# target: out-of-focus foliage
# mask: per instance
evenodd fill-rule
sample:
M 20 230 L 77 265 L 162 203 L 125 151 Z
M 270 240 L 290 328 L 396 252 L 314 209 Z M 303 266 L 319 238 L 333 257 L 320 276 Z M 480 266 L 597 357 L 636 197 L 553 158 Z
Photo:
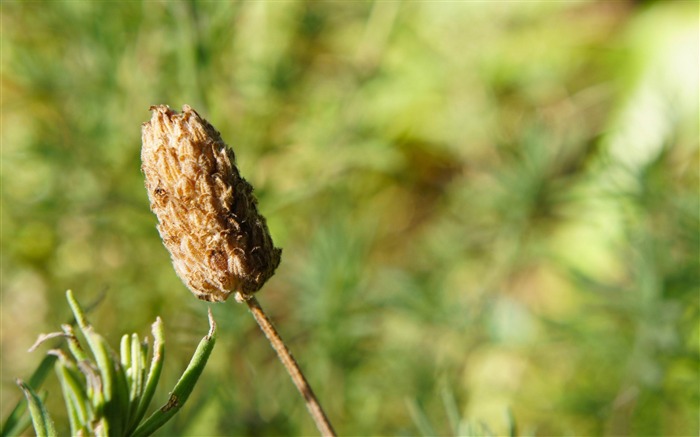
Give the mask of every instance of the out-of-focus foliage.
M 507 433 L 550 435 L 685 435 L 698 433 L 700 334 L 699 288 L 698 7 L 696 2 L 312 2 L 2 2 L 2 198 L 0 202 L 2 226 L 2 416 L 22 397 L 13 377 L 28 377 L 42 356 L 25 352 L 37 336 L 69 318 L 62 292 L 71 287 L 85 301 L 107 289 L 107 300 L 89 315 L 107 333 L 132 332 L 159 315 L 169 322 L 170 356 L 162 378 L 174 380 L 197 340 L 208 304 L 194 300 L 175 275 L 155 228 L 139 169 L 140 129 L 152 104 L 191 105 L 214 124 L 236 152 L 242 173 L 254 186 L 276 244 L 284 248 L 280 269 L 259 295 L 308 375 L 340 434 L 349 435 Z M 219 326 L 219 344 L 187 406 L 161 431 L 163 435 L 296 435 L 316 432 L 299 397 L 244 307 L 231 302 L 213 307 Z

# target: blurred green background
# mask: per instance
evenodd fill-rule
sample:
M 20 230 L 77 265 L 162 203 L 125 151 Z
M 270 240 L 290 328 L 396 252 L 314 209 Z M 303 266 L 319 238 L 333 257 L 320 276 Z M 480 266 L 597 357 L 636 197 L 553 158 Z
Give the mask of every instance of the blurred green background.
M 21 396 L 13 378 L 29 376 L 46 351 L 26 352 L 39 333 L 53 331 L 70 316 L 63 292 L 70 287 L 85 305 L 106 290 L 106 298 L 89 318 L 116 345 L 122 332 L 146 333 L 157 314 L 165 320 L 168 352 L 161 404 L 207 327 L 206 303 L 194 299 L 176 276 L 157 233 L 140 172 L 140 124 L 150 119 L 150 104 L 193 105 L 236 151 L 240 171 L 254 186 L 276 244 L 284 248 L 281 267 L 258 296 L 296 355 L 338 431 L 345 435 L 456 435 L 513 432 L 526 435 L 697 435 L 700 387 L 698 68 L 698 3 L 693 1 L 433 2 L 364 1 L 124 2 L 2 2 L 2 219 L 2 417 Z M 314 435 L 316 431 L 299 396 L 245 308 L 232 301 L 212 306 L 220 328 L 219 343 L 188 405 L 159 435 Z M 50 410 L 60 418 L 64 412 L 54 376 L 48 382 Z

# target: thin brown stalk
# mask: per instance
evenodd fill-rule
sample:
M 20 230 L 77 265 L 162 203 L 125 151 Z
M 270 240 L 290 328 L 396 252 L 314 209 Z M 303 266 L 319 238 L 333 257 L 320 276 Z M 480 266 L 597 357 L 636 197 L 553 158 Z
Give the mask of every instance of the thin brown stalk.
M 238 301 L 244 301 L 248 306 L 256 321 L 276 352 L 280 360 L 286 369 L 295 385 L 304 399 L 307 407 L 318 429 L 322 436 L 337 436 L 329 420 L 299 366 L 272 323 L 263 310 L 255 296 L 251 295 L 243 295 L 239 293 L 235 296 Z

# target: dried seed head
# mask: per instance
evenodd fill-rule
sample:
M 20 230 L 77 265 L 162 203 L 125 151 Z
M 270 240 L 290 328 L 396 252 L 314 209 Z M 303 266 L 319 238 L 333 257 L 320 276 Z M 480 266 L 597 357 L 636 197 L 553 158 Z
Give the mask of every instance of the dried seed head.
M 224 301 L 235 290 L 244 296 L 253 294 L 272 276 L 280 261 L 281 250 L 274 247 L 264 217 L 258 213 L 252 186 L 239 175 L 233 151 L 227 147 L 217 131 L 193 109 L 184 104 L 182 113 L 178 114 L 165 105 L 150 107 L 153 112 L 151 120 L 142 125 L 142 167 L 152 211 L 157 215 L 159 223 L 157 227 L 165 245 L 169 251 L 177 274 L 198 298 L 208 301 Z

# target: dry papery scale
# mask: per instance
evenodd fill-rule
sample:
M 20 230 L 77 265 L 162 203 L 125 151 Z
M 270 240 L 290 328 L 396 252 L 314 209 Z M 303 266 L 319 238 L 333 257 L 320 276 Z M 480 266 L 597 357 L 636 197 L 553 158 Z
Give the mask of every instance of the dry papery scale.
M 245 302 L 282 362 L 305 400 L 312 417 L 322 435 L 335 435 L 334 430 L 301 370 L 263 310 L 254 295 L 274 273 L 280 262 L 281 249 L 274 247 L 265 219 L 258 211 L 252 187 L 240 174 L 237 168 L 233 150 L 227 146 L 216 129 L 188 105 L 184 105 L 180 114 L 163 105 L 151 106 L 152 119 L 142 125 L 142 166 L 151 207 L 158 219 L 158 230 L 171 256 L 175 271 L 196 297 L 209 302 L 223 302 L 233 293 L 237 302 Z

